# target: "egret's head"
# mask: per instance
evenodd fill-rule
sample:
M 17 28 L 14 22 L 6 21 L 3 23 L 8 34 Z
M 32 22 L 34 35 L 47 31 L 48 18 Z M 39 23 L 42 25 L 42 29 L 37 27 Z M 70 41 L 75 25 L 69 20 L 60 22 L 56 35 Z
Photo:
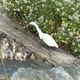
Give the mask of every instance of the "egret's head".
M 42 39 L 42 32 L 39 28 L 39 26 L 35 23 L 37 22 L 31 22 L 28 24 L 34 26 L 37 30 L 39 34 L 40 39 Z
M 33 26 L 37 28 L 38 30 L 39 26 L 35 23 L 37 22 L 33 22 L 33 21 L 28 24 L 31 26 Z
M 35 25 L 38 25 L 34 22 L 30 22 L 29 25 L 37 26 Z

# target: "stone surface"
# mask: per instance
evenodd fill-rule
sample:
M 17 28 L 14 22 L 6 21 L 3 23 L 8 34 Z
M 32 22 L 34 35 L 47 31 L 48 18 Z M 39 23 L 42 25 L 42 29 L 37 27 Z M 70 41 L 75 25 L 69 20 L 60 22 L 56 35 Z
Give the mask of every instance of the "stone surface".
M 76 72 L 75 69 L 67 68 L 59 67 L 55 67 L 57 68 L 53 68 L 45 70 L 41 70 L 29 68 L 20 68 L 12 75 L 11 80 L 80 80 L 80 68 L 76 69 Z M 68 73 L 67 69 L 70 70 L 70 73 Z M 78 72 L 78 70 L 79 70 L 79 71 Z M 71 75 L 72 74 L 74 75 Z
M 19 30 L 15 30 L 13 26 L 18 26 L 16 25 L 7 17 L 5 13 L 1 15 L 0 20 L 0 31 L 3 32 L 8 36 L 15 40 L 16 40 L 16 42 L 21 44 L 25 46 L 28 50 L 31 50 L 31 52 L 35 53 L 36 58 L 41 57 L 47 59 L 49 63 L 50 62 L 51 63 L 52 61 L 52 64 L 56 63 L 57 65 L 61 64 L 59 65 L 67 66 L 68 64 L 68 66 L 74 63 L 76 59 L 71 55 L 66 53 L 66 52 L 60 49 L 55 49 L 54 51 L 54 49 L 50 51 L 50 50 L 45 47 L 46 46 L 41 45 L 41 41 L 37 38 L 39 37 L 37 37 L 32 34 L 28 33 L 24 34 L 20 31 Z

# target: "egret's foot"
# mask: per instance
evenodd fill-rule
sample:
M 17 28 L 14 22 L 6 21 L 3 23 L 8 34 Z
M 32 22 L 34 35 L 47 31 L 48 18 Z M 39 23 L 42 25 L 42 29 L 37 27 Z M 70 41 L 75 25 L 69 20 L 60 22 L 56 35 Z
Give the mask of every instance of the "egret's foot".
M 43 42 L 41 42 L 41 46 L 45 47 L 51 54 L 53 50 L 56 51 L 58 51 L 58 48 L 54 47 L 51 47 L 47 45 Z
M 53 51 L 53 50 L 57 51 L 59 49 L 55 47 L 50 47 L 51 50 Z
M 42 46 L 46 48 L 50 47 L 48 46 L 41 40 L 41 42 L 40 40 L 41 46 Z
M 52 47 L 48 47 L 49 52 L 52 53 L 54 52 L 52 51 L 58 51 L 58 48 Z
M 44 44 L 43 45 L 48 51 L 50 48 L 48 45 Z

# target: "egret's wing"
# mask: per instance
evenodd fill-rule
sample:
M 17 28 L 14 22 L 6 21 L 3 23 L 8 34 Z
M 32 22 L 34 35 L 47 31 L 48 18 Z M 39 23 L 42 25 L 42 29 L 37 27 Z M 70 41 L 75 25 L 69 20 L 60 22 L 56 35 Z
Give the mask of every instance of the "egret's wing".
M 49 35 L 44 33 L 43 37 L 43 41 L 49 46 L 51 46 L 58 47 L 58 46 L 55 40 Z

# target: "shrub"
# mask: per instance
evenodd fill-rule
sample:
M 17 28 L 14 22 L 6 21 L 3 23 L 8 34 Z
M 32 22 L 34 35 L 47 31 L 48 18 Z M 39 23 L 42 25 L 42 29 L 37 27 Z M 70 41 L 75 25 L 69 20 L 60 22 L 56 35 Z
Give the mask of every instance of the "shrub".
M 70 51 L 75 54 L 76 54 L 80 53 L 80 10 L 79 8 L 80 4 L 80 0 L 38 0 L 40 1 L 36 0 L 3 0 L 3 3 L 6 10 L 8 14 L 11 18 L 15 19 L 20 23 L 23 25 L 24 25 L 30 22 L 31 21 L 36 21 L 42 30 L 42 31 L 52 35 L 53 37 L 54 35 L 54 37 L 58 43 L 58 44 L 64 48 L 65 46 L 65 49 Z

